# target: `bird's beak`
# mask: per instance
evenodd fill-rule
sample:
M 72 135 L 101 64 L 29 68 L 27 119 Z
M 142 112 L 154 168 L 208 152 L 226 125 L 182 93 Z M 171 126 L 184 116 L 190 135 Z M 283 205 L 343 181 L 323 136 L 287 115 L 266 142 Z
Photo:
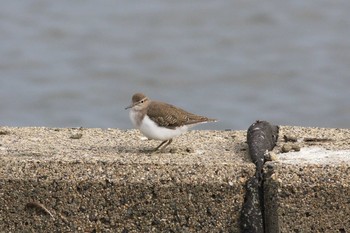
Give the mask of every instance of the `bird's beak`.
M 135 105 L 133 104 L 130 105 L 126 107 L 125 106 L 125 110 L 126 110 L 133 107 Z

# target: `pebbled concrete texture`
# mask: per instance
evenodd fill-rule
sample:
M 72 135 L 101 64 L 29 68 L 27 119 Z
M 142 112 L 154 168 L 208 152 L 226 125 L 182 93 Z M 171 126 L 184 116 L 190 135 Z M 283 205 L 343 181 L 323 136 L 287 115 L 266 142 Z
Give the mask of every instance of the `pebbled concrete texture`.
M 151 152 L 160 142 L 142 140 L 140 132 L 133 130 L 103 129 L 79 129 L 30 127 L 26 128 L 0 127 L 0 232 L 188 232 L 239 232 L 240 211 L 243 205 L 246 183 L 255 173 L 255 166 L 249 159 L 247 148 L 245 131 L 192 131 L 175 139 L 165 153 Z M 277 145 L 269 157 L 270 161 L 265 163 L 263 173 L 265 232 L 350 232 L 350 130 L 281 126 Z
M 343 233 L 350 232 L 350 130 L 346 129 L 334 129 L 291 127 L 280 127 L 280 139 L 278 144 L 273 151 L 276 153 L 275 160 L 265 163 L 264 174 L 265 178 L 264 185 L 265 221 L 265 232 L 336 232 Z M 299 151 L 291 151 L 287 153 L 281 153 L 282 149 L 286 143 L 297 145 Z M 282 139 L 288 134 L 287 138 L 294 138 L 293 142 L 286 142 Z
M 160 142 L 142 140 L 139 132 L 135 130 L 97 129 L 71 129 L 34 127 L 20 128 L 0 127 L 0 230 L 7 232 L 140 232 L 239 232 L 239 217 L 245 193 L 244 186 L 247 180 L 254 175 L 255 167 L 249 160 L 245 142 L 246 134 L 242 131 L 192 131 L 176 139 L 169 147 L 167 153 L 151 152 Z

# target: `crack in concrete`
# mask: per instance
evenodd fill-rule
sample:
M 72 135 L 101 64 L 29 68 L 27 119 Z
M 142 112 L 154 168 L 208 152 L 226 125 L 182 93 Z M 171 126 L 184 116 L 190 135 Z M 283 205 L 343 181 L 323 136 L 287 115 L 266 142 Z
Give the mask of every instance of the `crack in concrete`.
M 241 215 L 241 228 L 242 232 L 257 233 L 264 233 L 265 226 L 264 215 L 263 169 L 263 166 L 265 162 L 265 154 L 273 149 L 276 144 L 278 137 L 279 127 L 271 124 L 265 121 L 257 121 L 249 127 L 247 134 L 247 141 L 249 149 L 249 154 L 253 162 L 256 166 L 256 170 L 255 175 L 248 180 L 246 184 L 246 190 L 245 201 L 242 208 Z

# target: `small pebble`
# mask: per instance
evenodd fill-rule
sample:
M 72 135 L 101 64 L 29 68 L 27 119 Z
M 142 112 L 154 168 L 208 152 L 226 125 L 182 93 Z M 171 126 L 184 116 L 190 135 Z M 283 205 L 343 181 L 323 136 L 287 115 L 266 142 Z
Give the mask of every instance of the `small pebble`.
M 292 151 L 300 151 L 301 149 L 300 145 L 296 144 L 291 144 L 287 143 L 283 145 L 281 150 L 282 150 L 283 153 L 286 153 Z
M 297 137 L 296 136 L 288 135 L 284 135 L 284 138 L 285 142 L 297 142 Z
M 78 139 L 82 138 L 82 134 L 81 133 L 77 133 L 72 135 L 71 134 L 70 139 Z
M 284 144 L 282 147 L 282 152 L 285 153 L 290 152 L 292 150 L 292 146 L 289 144 Z
M 292 149 L 295 151 L 300 151 L 301 149 L 301 147 L 299 145 L 295 144 L 293 146 L 292 144 Z

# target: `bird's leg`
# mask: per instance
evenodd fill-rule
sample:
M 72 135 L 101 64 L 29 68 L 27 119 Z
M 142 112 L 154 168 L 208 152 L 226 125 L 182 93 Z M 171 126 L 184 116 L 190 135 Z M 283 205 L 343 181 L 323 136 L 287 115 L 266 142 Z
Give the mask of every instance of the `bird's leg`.
M 164 141 L 154 150 L 157 150 L 161 148 L 161 150 L 159 151 L 164 152 L 164 150 L 172 141 L 172 139 Z
M 161 146 L 167 142 L 168 142 L 168 140 L 164 140 L 166 141 L 163 141 L 160 145 L 155 148 L 155 151 L 157 151 Z
M 161 152 L 164 152 L 164 150 L 173 140 L 174 139 L 169 139 L 171 140 L 167 140 L 169 141 L 161 148 Z

